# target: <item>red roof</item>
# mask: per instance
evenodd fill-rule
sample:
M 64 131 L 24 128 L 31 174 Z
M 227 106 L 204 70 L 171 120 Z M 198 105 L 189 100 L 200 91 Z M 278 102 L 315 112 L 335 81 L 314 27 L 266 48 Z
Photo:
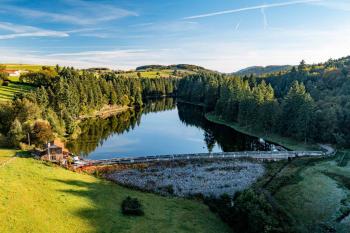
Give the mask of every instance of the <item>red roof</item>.
M 15 73 L 18 71 L 16 70 L 12 70 L 7 69 L 3 70 L 3 72 L 8 73 Z

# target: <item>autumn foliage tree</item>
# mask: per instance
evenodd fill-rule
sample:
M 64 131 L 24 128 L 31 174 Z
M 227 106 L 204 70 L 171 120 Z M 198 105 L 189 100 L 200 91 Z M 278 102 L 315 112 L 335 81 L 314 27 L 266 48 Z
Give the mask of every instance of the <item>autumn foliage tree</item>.
M 52 140 L 54 139 L 54 135 L 50 124 L 46 121 L 39 120 L 35 122 L 31 133 L 31 139 L 32 143 L 40 147 Z

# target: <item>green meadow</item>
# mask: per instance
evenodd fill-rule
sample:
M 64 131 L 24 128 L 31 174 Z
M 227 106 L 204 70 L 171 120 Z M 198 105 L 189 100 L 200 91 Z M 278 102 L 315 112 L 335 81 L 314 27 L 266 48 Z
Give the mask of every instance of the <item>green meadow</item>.
M 300 232 L 334 232 L 347 233 L 350 228 L 350 155 L 349 151 L 340 151 L 335 157 L 324 159 L 307 159 L 302 158 L 294 161 L 289 164 L 272 180 L 267 188 L 273 193 L 275 199 L 284 210 L 292 216 L 295 221 L 295 226 L 298 226 Z
M 7 66 L 6 67 L 6 69 L 13 70 L 19 70 L 34 71 L 32 72 L 38 71 L 42 69 L 43 65 L 24 64 L 0 64 L 1 65 Z
M 0 102 L 3 101 L 7 101 L 12 100 L 16 93 L 22 93 L 30 91 L 33 87 L 26 85 L 14 83 L 10 82 L 8 86 L 0 86 Z
M 162 232 L 206 232 L 210 233 L 219 232 L 230 232 L 229 228 L 215 215 L 209 211 L 208 207 L 201 203 L 194 201 L 177 198 L 169 198 L 141 192 L 128 189 L 107 181 L 99 179 L 89 175 L 76 173 L 47 163 L 30 158 L 14 157 L 16 151 L 10 150 L 0 150 L 0 232 L 4 233 L 29 232 L 116 232 L 120 233 L 127 232 L 133 233 Z M 138 198 L 144 206 L 145 215 L 141 217 L 126 217 L 122 215 L 120 206 L 123 199 L 129 196 Z

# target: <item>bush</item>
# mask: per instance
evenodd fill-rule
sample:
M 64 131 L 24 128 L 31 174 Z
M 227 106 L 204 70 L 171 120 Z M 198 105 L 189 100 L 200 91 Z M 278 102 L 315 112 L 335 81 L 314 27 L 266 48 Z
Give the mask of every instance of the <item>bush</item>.
M 33 145 L 29 145 L 21 142 L 19 144 L 19 148 L 23 151 L 29 151 L 34 149 L 34 146 Z
M 9 82 L 10 81 L 7 80 L 3 81 L 2 86 L 9 86 Z
M 144 211 L 142 210 L 142 206 L 138 199 L 136 198 L 132 198 L 128 196 L 122 203 L 122 213 L 125 215 L 140 216 L 144 215 Z
M 256 193 L 252 188 L 244 191 L 236 193 L 233 199 L 227 195 L 223 195 L 219 198 L 213 197 L 209 197 L 204 199 L 205 204 L 209 206 L 210 210 L 218 214 L 224 222 L 226 222 L 232 228 L 234 232 L 257 233 L 263 232 L 267 233 L 294 232 L 288 219 L 286 219 L 285 214 L 276 209 L 273 209 L 271 205 L 262 193 Z

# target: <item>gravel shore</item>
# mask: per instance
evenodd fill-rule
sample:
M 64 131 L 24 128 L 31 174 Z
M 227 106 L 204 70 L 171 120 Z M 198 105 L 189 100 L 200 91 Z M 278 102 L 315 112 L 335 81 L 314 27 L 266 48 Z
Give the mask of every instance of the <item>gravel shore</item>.
M 204 163 L 198 162 L 190 162 L 183 164 L 172 164 L 170 167 L 169 164 L 157 164 L 141 170 L 133 169 L 115 172 L 110 174 L 106 174 L 106 178 L 121 184 L 166 195 L 174 195 L 183 197 L 193 195 L 201 194 L 205 196 L 218 196 L 225 194 L 234 195 L 235 192 L 243 190 L 248 187 L 264 174 L 264 166 L 260 163 L 236 160 L 220 160 L 222 161 L 208 162 Z

